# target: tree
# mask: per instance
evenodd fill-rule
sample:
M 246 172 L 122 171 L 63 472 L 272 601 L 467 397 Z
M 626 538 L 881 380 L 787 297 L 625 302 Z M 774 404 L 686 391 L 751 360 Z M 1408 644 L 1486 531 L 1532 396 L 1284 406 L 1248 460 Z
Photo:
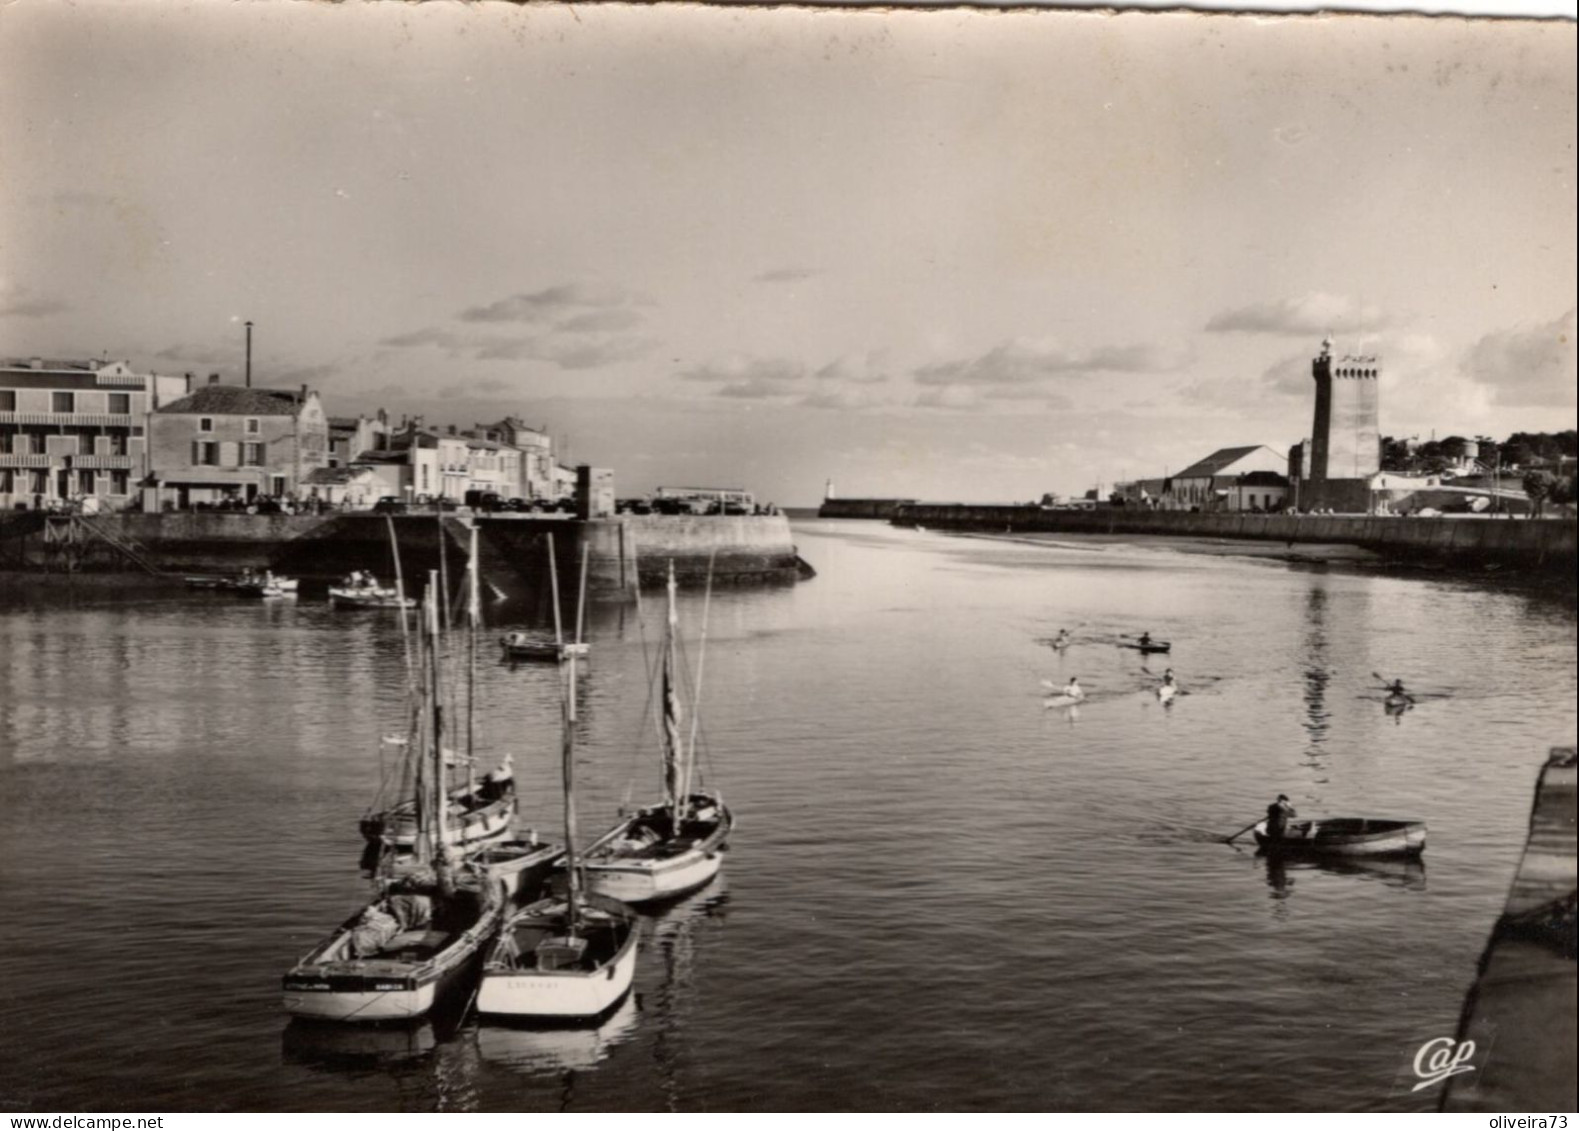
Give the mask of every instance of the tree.
M 1526 472 L 1522 480 L 1522 485 L 1526 495 L 1530 501 L 1532 509 L 1532 517 L 1542 517 L 1546 499 L 1552 494 L 1557 483 L 1557 478 L 1552 473 L 1538 469 Z

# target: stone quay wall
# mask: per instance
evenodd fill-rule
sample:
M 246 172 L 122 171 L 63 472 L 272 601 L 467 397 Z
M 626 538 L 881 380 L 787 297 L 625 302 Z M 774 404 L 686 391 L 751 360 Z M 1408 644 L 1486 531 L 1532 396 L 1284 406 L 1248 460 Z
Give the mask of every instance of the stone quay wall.
M 1573 574 L 1576 564 L 1576 522 L 1571 519 L 1521 519 L 1444 516 L 1432 518 L 1394 516 L 1203 513 L 1112 507 L 1087 511 L 1042 509 L 1036 506 L 932 504 L 920 503 L 898 507 L 891 520 L 894 524 L 956 530 L 1162 536 L 1273 541 L 1289 544 L 1350 544 L 1393 557 L 1434 559 L 1471 564 L 1507 564 Z

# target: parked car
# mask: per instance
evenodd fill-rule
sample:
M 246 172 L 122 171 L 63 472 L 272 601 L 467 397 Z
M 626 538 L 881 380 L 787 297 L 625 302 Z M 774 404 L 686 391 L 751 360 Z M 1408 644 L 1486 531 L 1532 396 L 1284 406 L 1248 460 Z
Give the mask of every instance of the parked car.
M 377 500 L 371 511 L 376 514 L 403 514 L 408 512 L 409 506 L 404 500 L 396 496 L 384 496 Z

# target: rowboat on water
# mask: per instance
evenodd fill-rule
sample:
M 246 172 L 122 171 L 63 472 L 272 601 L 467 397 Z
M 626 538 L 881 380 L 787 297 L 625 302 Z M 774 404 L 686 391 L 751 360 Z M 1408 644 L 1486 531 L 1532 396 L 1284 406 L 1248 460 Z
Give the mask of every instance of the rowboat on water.
M 1146 654 L 1165 654 L 1171 650 L 1171 642 L 1160 641 L 1138 642 L 1126 642 L 1119 642 L 1121 647 L 1131 648 Z
M 1288 822 L 1280 837 L 1268 837 L 1266 822 L 1257 823 L 1253 830 L 1257 844 L 1269 852 L 1313 855 L 1358 856 L 1420 855 L 1425 847 L 1426 822 L 1415 820 L 1366 818 L 1329 818 Z
M 240 596 L 266 599 L 296 596 L 299 588 L 299 580 L 276 575 L 270 570 L 259 571 L 248 569 L 233 583 L 233 588 Z
M 351 609 L 414 608 L 416 604 L 415 598 L 405 597 L 397 586 L 381 586 L 375 576 L 365 571 L 355 571 L 338 585 L 330 588 L 328 592 L 329 602 L 333 607 Z
M 524 631 L 513 631 L 502 635 L 499 642 L 504 656 L 509 659 L 548 661 L 564 661 L 573 656 L 583 659 L 589 656 L 589 645 L 585 642 L 562 642 L 551 640 Z

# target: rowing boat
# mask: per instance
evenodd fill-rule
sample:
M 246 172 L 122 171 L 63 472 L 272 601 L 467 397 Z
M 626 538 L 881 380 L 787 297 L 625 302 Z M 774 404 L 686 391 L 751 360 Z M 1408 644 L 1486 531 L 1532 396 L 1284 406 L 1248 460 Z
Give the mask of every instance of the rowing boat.
M 1330 818 L 1289 822 L 1280 837 L 1268 837 L 1266 822 L 1259 822 L 1253 829 L 1257 845 L 1270 852 L 1316 855 L 1361 856 L 1419 855 L 1425 847 L 1426 827 L 1424 822 L 1415 820 L 1367 818 Z
M 1171 649 L 1171 642 L 1154 641 L 1145 643 L 1137 642 L 1121 642 L 1120 646 L 1134 649 L 1147 654 L 1159 654 L 1168 653 Z

